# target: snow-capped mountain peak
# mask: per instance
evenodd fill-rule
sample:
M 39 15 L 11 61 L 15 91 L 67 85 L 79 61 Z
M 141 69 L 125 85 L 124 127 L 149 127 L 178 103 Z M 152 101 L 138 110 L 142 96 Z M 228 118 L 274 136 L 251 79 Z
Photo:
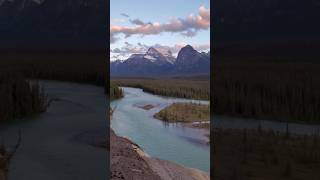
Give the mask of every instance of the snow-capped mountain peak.
M 157 59 L 153 56 L 147 54 L 143 56 L 145 57 L 143 58 L 150 60 L 151 62 L 155 62 Z
M 144 56 L 144 58 L 150 60 L 151 62 L 168 63 L 173 64 L 175 59 L 172 55 L 171 51 L 169 50 L 159 49 L 152 47 L 150 47 Z
M 162 56 L 163 56 L 159 51 L 152 47 L 150 47 L 146 53 L 145 56 L 151 56 L 156 58 Z
M 132 54 L 129 58 L 129 59 L 134 58 L 141 58 L 145 55 L 141 54 Z
M 172 52 L 168 49 L 157 48 L 155 49 L 163 55 L 163 56 L 168 57 L 172 57 Z

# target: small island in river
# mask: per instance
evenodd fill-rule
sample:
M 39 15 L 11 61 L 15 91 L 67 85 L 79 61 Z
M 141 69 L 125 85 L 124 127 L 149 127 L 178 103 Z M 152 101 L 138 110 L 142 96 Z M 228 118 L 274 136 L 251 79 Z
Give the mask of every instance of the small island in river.
M 139 105 L 135 104 L 134 106 L 145 110 L 149 110 L 154 108 L 159 105 L 146 104 L 144 105 Z
M 209 131 L 204 135 L 210 139 L 210 106 L 206 104 L 190 103 L 174 103 L 163 109 L 154 115 L 154 117 L 163 121 L 171 123 L 180 122 L 178 123 L 183 123 L 184 126 L 193 128 L 197 128 L 206 129 L 206 131 Z M 207 143 L 209 144 L 209 140 Z
M 181 122 L 185 123 L 198 122 L 209 122 L 210 120 L 210 106 L 205 104 L 189 103 L 174 103 L 169 106 L 163 109 L 154 115 L 155 118 L 168 122 Z

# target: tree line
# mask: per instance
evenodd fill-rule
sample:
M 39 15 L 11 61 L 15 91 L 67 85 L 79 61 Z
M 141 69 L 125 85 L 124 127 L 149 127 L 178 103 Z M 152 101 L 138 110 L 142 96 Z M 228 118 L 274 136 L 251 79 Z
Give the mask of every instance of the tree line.
M 120 87 L 112 83 L 111 85 L 110 83 L 110 99 L 111 101 L 114 100 L 121 98 L 124 96 L 123 91 Z
M 154 94 L 165 96 L 182 98 L 191 99 L 205 100 L 209 100 L 210 94 L 210 82 L 209 78 L 202 79 L 180 78 L 159 78 L 155 79 L 147 78 L 112 78 L 111 81 L 116 84 L 120 86 L 125 86 L 139 88 L 143 89 L 143 91 L 148 92 Z
M 36 79 L 52 80 L 67 81 L 81 83 L 87 83 L 102 86 L 106 86 L 107 73 L 107 62 L 105 59 L 105 55 L 100 53 L 94 54 L 78 52 L 76 53 L 64 52 L 60 52 L 58 53 L 33 53 L 1 54 L 2 61 L 0 63 L 1 66 L 20 73 L 27 78 Z
M 216 65 L 214 70 L 213 85 L 213 107 L 214 113 L 227 115 L 249 117 L 251 118 L 290 121 L 300 121 L 314 123 L 320 122 L 320 83 L 319 85 L 320 74 L 318 70 L 319 66 L 315 64 L 301 63 L 244 63 L 240 64 L 234 63 L 221 63 Z
M 30 116 L 35 115 L 42 112 L 46 109 L 47 98 L 43 90 L 39 84 L 35 81 L 29 81 L 25 79 L 20 75 L 15 73 L 5 73 L 1 72 L 0 75 L 0 123 L 9 122 L 14 120 L 18 118 L 22 118 Z

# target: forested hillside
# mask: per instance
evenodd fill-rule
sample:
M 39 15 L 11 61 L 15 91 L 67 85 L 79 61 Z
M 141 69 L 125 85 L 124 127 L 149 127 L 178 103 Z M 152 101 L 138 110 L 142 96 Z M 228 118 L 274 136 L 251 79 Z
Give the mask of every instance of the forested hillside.
M 18 54 L 14 54 L 14 52 L 2 52 L 0 64 L 2 68 L 6 69 L 10 68 L 12 71 L 21 72 L 25 76 L 29 78 L 54 80 L 67 81 L 89 83 L 99 85 L 105 85 L 106 79 L 106 66 L 105 55 L 99 53 L 91 52 L 65 52 L 61 51 L 55 52 L 31 52 L 25 51 Z
M 157 79 L 145 78 L 115 78 L 111 79 L 112 82 L 120 86 L 124 86 L 140 88 L 147 92 L 154 94 L 172 97 L 176 97 L 183 98 L 192 99 L 209 100 L 210 94 L 210 80 L 206 77 L 199 77 L 201 78 L 193 77 L 185 77 L 183 78 L 161 78 Z
M 320 66 L 319 64 L 300 63 L 223 63 L 216 65 L 213 80 L 214 85 L 213 102 L 213 109 L 216 114 L 222 114 L 247 117 L 261 119 L 291 121 L 300 121 L 312 123 L 319 123 L 320 117 L 320 83 L 319 85 L 320 74 L 318 70 Z
M 320 117 L 320 84 L 320 75 L 318 69 L 320 68 L 319 53 L 320 37 L 319 24 L 317 20 L 320 16 L 320 7 L 318 1 L 313 0 L 302 2 L 298 0 L 264 0 L 258 1 L 244 0 L 240 1 L 234 0 L 223 0 L 215 3 L 213 20 L 215 24 L 215 40 L 214 47 L 215 51 L 213 64 L 213 113 L 262 119 L 319 123 Z

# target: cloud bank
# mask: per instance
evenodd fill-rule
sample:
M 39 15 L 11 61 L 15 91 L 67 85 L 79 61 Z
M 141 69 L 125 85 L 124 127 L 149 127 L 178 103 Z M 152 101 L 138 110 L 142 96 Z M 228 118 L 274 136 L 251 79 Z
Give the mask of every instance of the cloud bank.
M 129 16 L 129 15 L 125 13 L 121 13 L 122 16 L 128 18 Z
M 110 35 L 111 43 L 114 43 L 117 39 L 117 35 L 123 34 L 127 38 L 133 35 L 139 35 L 143 36 L 148 35 L 156 35 L 164 32 L 179 33 L 184 36 L 188 37 L 192 37 L 196 35 L 199 30 L 207 30 L 210 26 L 210 10 L 205 8 L 204 6 L 201 6 L 197 15 L 190 14 L 187 18 L 178 18 L 174 17 L 167 23 L 160 24 L 159 22 L 144 22 L 139 19 L 131 19 L 129 20 L 133 27 L 124 26 L 120 26 L 114 25 L 110 27 Z M 130 17 L 126 14 L 122 15 L 126 17 Z

